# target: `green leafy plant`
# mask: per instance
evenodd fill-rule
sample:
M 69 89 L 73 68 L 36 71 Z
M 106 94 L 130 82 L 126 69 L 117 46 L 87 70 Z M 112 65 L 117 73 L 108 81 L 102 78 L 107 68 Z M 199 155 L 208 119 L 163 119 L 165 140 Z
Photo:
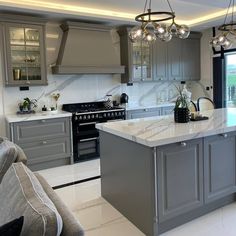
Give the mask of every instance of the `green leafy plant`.
M 36 99 L 32 99 L 32 100 L 27 97 L 23 99 L 23 102 L 19 103 L 19 109 L 22 110 L 27 110 L 29 111 L 37 107 L 37 101 Z
M 178 90 L 179 95 L 176 101 L 175 105 L 175 109 L 180 108 L 189 108 L 189 104 L 188 99 L 186 95 L 182 93 L 182 90 L 180 86 L 177 87 L 176 85 L 177 92 Z

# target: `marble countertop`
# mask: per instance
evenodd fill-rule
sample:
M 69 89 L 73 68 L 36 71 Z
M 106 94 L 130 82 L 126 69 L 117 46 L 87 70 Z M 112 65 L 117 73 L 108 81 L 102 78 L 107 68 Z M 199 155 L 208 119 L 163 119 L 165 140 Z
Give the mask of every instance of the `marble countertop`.
M 198 138 L 227 132 L 236 131 L 236 108 L 224 108 L 222 109 L 218 109 L 202 112 L 202 115 L 210 117 L 208 118 L 210 119 L 201 121 L 191 121 L 188 123 L 175 123 L 173 115 L 165 116 L 161 116 L 129 120 L 113 122 L 109 123 L 97 124 L 96 127 L 101 130 L 147 146 L 152 147 Z
M 45 119 L 59 118 L 66 117 L 71 117 L 72 115 L 72 113 L 63 111 L 47 111 L 45 112 L 40 112 L 32 114 L 19 114 L 21 115 L 14 114 L 10 114 L 5 116 L 8 123 L 20 122 L 25 121 L 29 121 Z
M 158 108 L 172 106 L 176 105 L 175 104 L 175 102 L 166 102 L 168 103 L 163 103 L 155 104 L 145 105 L 131 104 L 127 104 L 125 108 L 127 112 L 128 111 L 140 109 Z

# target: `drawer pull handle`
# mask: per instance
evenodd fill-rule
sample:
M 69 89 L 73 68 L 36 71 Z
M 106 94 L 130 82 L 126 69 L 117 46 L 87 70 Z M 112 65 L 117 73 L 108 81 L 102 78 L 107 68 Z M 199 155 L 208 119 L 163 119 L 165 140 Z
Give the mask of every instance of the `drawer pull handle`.
M 180 143 L 181 147 L 186 147 L 187 145 L 187 143 L 186 142 L 182 142 Z
M 47 121 L 45 120 L 41 120 L 42 123 L 45 123 Z
M 43 141 L 42 143 L 43 145 L 47 144 L 47 141 Z
M 149 111 L 147 110 L 149 109 L 144 109 L 145 112 Z
M 226 134 L 221 134 L 222 137 L 227 138 L 229 136 Z

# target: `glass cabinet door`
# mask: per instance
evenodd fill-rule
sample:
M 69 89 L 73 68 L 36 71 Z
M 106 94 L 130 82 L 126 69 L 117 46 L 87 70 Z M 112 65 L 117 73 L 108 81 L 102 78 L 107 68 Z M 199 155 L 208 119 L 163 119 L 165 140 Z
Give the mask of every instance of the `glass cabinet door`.
M 7 52 L 8 62 L 8 77 L 10 85 L 33 84 L 45 84 L 46 79 L 46 73 L 44 73 L 45 67 L 43 64 L 44 63 L 42 55 L 42 28 L 38 27 L 18 26 L 11 25 L 6 28 L 7 32 L 7 36 L 9 52 Z M 45 78 L 41 79 L 43 75 Z
M 150 57 L 151 59 L 150 50 L 150 46 L 148 43 L 142 42 L 136 42 L 138 43 L 133 43 L 132 47 L 133 51 L 133 79 L 136 80 L 151 80 L 151 72 Z

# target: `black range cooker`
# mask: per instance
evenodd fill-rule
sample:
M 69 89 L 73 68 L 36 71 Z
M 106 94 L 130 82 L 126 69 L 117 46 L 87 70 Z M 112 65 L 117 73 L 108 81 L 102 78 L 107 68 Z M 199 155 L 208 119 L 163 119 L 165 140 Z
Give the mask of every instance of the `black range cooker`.
M 118 107 L 107 107 L 105 102 L 91 102 L 87 103 L 64 104 L 61 108 L 65 111 L 72 112 L 72 119 L 73 141 L 73 150 L 74 162 L 77 162 L 100 157 L 99 140 L 99 132 L 95 127 L 96 123 L 106 122 L 116 120 L 125 120 L 125 109 Z

